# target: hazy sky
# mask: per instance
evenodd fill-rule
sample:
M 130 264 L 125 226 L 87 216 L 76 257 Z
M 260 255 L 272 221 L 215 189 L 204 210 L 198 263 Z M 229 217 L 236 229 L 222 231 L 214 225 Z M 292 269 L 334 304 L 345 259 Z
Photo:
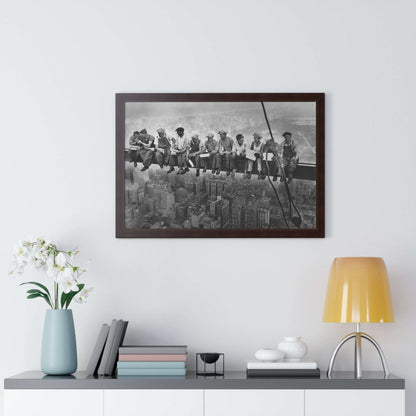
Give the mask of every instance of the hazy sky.
M 126 103 L 126 118 L 166 117 L 198 115 L 211 113 L 237 111 L 254 111 L 262 111 L 260 102 L 136 102 L 132 103 Z M 315 102 L 265 102 L 266 110 L 274 113 L 279 112 L 282 117 L 315 117 Z

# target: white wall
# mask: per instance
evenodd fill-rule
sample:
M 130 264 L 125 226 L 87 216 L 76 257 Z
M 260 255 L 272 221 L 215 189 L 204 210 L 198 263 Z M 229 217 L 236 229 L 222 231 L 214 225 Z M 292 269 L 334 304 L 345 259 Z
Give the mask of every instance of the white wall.
M 80 369 L 85 367 L 99 326 L 117 316 L 131 321 L 126 341 L 148 343 L 187 343 L 191 353 L 209 350 L 224 351 L 229 369 L 242 369 L 257 348 L 275 345 L 284 334 L 301 334 L 310 346 L 310 355 L 325 369 L 335 343 L 353 326 L 321 323 L 329 265 L 335 256 L 373 255 L 385 257 L 389 270 L 396 317 L 394 324 L 364 326 L 381 342 L 393 372 L 407 378 L 407 414 L 416 413 L 415 334 L 416 291 L 414 246 L 416 195 L 413 185 L 413 168 L 416 156 L 414 121 L 416 85 L 414 1 L 360 0 L 336 2 L 330 0 L 184 1 L 29 1 L 7 0 L 1 7 L 0 124 L 1 149 L 0 158 L 2 199 L 0 220 L 1 310 L 0 377 L 30 369 L 38 369 L 44 305 L 37 301 L 27 301 L 16 281 L 8 277 L 9 253 L 14 243 L 28 234 L 42 234 L 68 247 L 78 242 L 85 259 L 92 258 L 87 279 L 97 288 L 88 305 L 74 307 L 78 340 Z M 115 92 L 323 92 L 327 93 L 326 239 L 226 240 L 148 240 L 114 239 L 114 98 Z M 381 367 L 373 351 L 365 349 L 365 370 L 375 370 Z M 341 355 L 338 369 L 352 369 L 352 352 Z M 249 262 L 252 252 L 261 253 L 262 261 Z M 27 280 L 40 277 L 28 272 Z

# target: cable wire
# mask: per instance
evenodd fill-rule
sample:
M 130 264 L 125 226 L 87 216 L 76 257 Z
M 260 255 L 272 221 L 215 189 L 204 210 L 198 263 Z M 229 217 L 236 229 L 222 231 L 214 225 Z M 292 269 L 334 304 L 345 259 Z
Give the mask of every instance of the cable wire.
M 284 169 L 282 166 L 278 155 L 275 155 L 278 166 L 282 176 L 289 202 L 289 214 L 292 221 L 295 226 L 299 229 L 302 222 L 302 217 L 293 200 L 290 191 Z M 289 225 L 286 219 L 282 205 L 278 196 L 277 190 L 275 188 L 270 179 L 269 171 L 269 167 L 267 159 L 267 153 L 266 156 L 266 164 L 268 171 L 268 180 L 271 184 L 275 193 L 277 199 L 282 210 L 283 217 L 289 229 Z M 262 108 L 272 141 L 274 139 L 271 127 L 268 119 L 267 114 L 265 107 L 264 102 L 261 101 Z M 292 205 L 295 210 L 298 216 L 292 216 Z

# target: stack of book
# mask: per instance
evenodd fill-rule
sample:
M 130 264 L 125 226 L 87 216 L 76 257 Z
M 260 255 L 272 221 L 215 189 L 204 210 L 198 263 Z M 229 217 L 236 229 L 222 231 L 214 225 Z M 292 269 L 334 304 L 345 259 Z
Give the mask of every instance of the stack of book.
M 275 362 L 269 362 L 249 361 L 247 364 L 247 377 L 260 377 L 258 378 L 272 377 L 276 378 L 280 377 L 284 378 L 297 377 L 301 378 L 310 377 L 320 377 L 320 372 L 316 362 L 310 361 L 305 361 L 291 362 L 287 361 Z
M 119 378 L 128 377 L 144 377 L 183 378 L 186 374 L 187 346 L 124 346 L 119 348 L 119 359 L 117 363 L 117 374 Z

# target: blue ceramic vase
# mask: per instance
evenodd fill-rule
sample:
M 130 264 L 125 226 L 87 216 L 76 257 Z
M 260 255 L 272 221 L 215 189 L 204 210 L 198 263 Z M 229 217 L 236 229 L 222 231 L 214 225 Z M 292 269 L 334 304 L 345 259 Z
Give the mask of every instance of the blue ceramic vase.
M 68 375 L 74 373 L 77 368 L 77 354 L 75 332 L 72 310 L 60 309 L 51 309 L 46 311 L 42 343 L 41 364 L 41 369 L 45 374 L 52 375 Z

